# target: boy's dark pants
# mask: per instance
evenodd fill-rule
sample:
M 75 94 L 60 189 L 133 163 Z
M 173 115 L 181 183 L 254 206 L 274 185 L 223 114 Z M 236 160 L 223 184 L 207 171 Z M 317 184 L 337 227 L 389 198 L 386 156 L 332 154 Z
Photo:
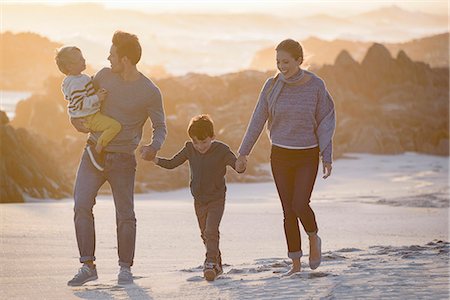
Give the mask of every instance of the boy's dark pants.
M 206 248 L 206 262 L 211 262 L 219 264 L 221 267 L 221 254 L 219 248 L 219 227 L 224 211 L 225 199 L 220 199 L 209 202 L 204 203 L 196 200 L 194 202 L 195 210 L 201 233 L 201 237 Z

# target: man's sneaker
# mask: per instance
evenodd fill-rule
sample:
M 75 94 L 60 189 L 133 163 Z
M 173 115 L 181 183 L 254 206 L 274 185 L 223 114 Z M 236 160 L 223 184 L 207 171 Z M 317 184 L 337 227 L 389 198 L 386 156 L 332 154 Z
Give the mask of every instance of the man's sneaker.
M 87 145 L 86 150 L 92 163 L 94 167 L 100 171 L 104 171 L 104 155 L 101 155 L 103 154 L 97 152 L 91 145 Z
M 91 268 L 87 265 L 85 263 L 79 270 L 77 274 L 74 277 L 74 278 L 69 281 L 68 282 L 68 286 L 80 286 L 87 282 L 92 281 L 98 279 L 97 272 L 96 268 Z
M 133 275 L 132 275 L 130 267 L 125 267 L 121 266 L 120 269 L 118 276 L 118 284 L 121 285 L 128 284 L 132 284 L 133 282 Z
M 203 269 L 205 279 L 208 281 L 212 281 L 216 279 L 217 277 L 218 276 L 223 273 L 222 267 L 218 264 L 210 262 L 206 262 L 204 265 L 204 271 Z

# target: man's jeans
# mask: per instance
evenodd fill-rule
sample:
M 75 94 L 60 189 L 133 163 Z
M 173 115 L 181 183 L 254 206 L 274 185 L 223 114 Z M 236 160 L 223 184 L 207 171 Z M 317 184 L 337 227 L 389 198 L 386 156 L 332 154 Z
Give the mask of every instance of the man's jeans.
M 221 266 L 221 254 L 219 248 L 219 227 L 224 211 L 225 199 L 220 199 L 205 203 L 195 200 L 195 210 L 197 217 L 201 233 L 201 237 L 206 248 L 206 261 L 209 262 L 217 263 Z
M 74 192 L 74 218 L 77 240 L 80 256 L 80 262 L 95 261 L 95 236 L 94 217 L 92 211 L 98 191 L 105 181 L 108 181 L 111 187 L 116 211 L 116 218 L 118 249 L 119 265 L 128 267 L 132 265 L 135 251 L 136 227 L 136 222 L 134 210 L 134 186 L 136 166 L 135 156 L 133 154 L 117 153 L 105 153 L 105 169 L 102 173 L 92 165 L 86 149 L 82 156 L 77 174 Z

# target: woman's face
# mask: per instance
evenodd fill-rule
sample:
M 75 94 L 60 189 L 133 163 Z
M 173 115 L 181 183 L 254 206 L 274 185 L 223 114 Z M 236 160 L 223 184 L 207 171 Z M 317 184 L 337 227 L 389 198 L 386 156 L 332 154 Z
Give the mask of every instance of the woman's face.
M 297 61 L 290 53 L 282 50 L 278 50 L 276 58 L 278 70 L 283 74 L 286 79 L 293 76 L 294 75 L 299 71 L 300 61 L 300 57 Z

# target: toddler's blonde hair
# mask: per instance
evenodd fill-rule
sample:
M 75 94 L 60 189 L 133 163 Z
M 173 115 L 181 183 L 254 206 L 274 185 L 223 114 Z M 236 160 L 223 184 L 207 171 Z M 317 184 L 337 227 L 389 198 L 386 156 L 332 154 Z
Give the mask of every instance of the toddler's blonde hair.
M 57 50 L 56 53 L 55 60 L 57 65 L 59 69 L 63 74 L 68 75 L 69 73 L 68 67 L 67 67 L 69 63 L 71 63 L 74 51 L 81 51 L 78 47 L 72 46 L 66 46 Z

